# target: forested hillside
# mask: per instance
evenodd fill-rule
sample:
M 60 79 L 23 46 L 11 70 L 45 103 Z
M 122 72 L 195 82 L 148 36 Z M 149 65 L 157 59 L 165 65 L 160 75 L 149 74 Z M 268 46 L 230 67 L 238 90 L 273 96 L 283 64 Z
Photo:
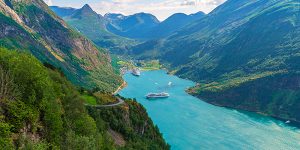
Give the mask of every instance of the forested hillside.
M 172 70 L 176 70 L 176 75 L 184 78 L 188 78 L 200 83 L 196 88 L 189 90 L 195 95 L 217 105 L 227 106 L 262 112 L 286 119 L 290 119 L 299 121 L 299 116 L 292 111 L 299 108 L 299 96 L 296 94 L 300 91 L 299 79 L 298 79 L 300 67 L 297 65 L 300 60 L 299 54 L 300 50 L 300 40 L 299 36 L 300 30 L 300 2 L 296 0 L 255 0 L 251 1 L 245 0 L 228 0 L 203 18 L 188 25 L 166 39 L 147 42 L 138 46 L 133 50 L 132 54 L 141 59 L 145 59 L 149 58 L 154 59 L 158 58 L 166 64 L 168 64 Z M 274 85 L 273 88 L 268 85 Z
M 191 23 L 204 17 L 206 15 L 202 12 L 198 12 L 198 13 L 188 15 L 183 13 L 177 13 L 172 15 L 153 28 L 144 35 L 147 39 L 158 39 L 165 38 L 175 33 L 182 28 Z
M 58 149 L 71 150 L 122 149 L 169 149 L 169 147 L 164 141 L 158 130 L 153 124 L 143 107 L 139 104 L 131 100 L 122 105 L 115 108 L 104 108 L 98 110 L 90 106 L 87 110 L 81 95 L 73 85 L 66 79 L 61 71 L 48 64 L 44 65 L 31 55 L 18 51 L 11 51 L 1 48 L 0 53 L 0 147 L 5 150 L 16 149 Z M 125 140 L 124 146 L 115 144 L 113 137 L 109 131 L 119 133 Z
M 97 47 L 89 40 L 71 28 L 61 19 L 52 12 L 44 2 L 43 0 L 0 0 L 0 28 L 1 26 L 0 35 L 0 46 L 9 48 L 10 49 L 14 49 L 25 50 L 31 53 L 41 61 L 50 63 L 63 71 L 69 80 L 70 80 L 77 85 L 92 89 L 92 88 L 97 87 L 104 91 L 114 91 L 121 83 L 121 78 L 114 71 L 111 65 L 111 59 L 107 51 Z

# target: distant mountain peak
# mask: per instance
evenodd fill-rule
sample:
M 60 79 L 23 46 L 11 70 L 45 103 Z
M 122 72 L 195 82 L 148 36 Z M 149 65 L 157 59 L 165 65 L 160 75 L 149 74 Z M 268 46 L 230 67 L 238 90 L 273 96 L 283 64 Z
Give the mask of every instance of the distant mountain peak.
M 88 10 L 93 11 L 93 9 L 87 4 L 86 4 L 80 9 L 84 10 Z
M 83 13 L 88 13 L 95 14 L 96 12 L 87 4 L 86 4 L 80 9 L 82 12 Z
M 189 15 L 191 16 L 205 16 L 206 14 L 204 12 L 200 11 L 199 12 L 192 14 Z
M 186 15 L 188 14 L 182 13 L 175 13 L 172 15 Z
M 148 17 L 154 18 L 157 19 L 155 18 L 157 17 L 152 14 L 143 12 L 139 12 L 141 13 L 137 13 L 130 16 L 135 16 Z
M 116 13 L 107 13 L 103 16 L 106 18 L 112 20 L 124 19 L 126 16 L 122 15 L 124 14 Z
M 194 14 L 200 14 L 204 15 L 207 14 L 201 11 L 198 12 Z
M 76 10 L 72 16 L 70 17 L 75 18 L 79 18 L 89 16 L 98 16 L 98 14 L 87 4 L 86 4 L 80 9 Z
M 157 17 L 149 13 L 141 12 L 139 13 L 138 13 L 128 16 L 128 18 L 135 18 L 141 21 L 141 19 L 143 23 L 144 22 L 152 24 L 157 24 L 161 22 L 156 18 Z
M 153 14 L 142 12 L 140 12 L 135 14 L 133 15 L 151 15 Z
M 103 16 L 125 16 L 123 14 L 119 13 L 107 13 Z
M 187 14 L 183 13 L 176 13 L 172 15 L 167 18 L 166 20 L 171 18 L 180 17 L 184 17 L 189 16 Z

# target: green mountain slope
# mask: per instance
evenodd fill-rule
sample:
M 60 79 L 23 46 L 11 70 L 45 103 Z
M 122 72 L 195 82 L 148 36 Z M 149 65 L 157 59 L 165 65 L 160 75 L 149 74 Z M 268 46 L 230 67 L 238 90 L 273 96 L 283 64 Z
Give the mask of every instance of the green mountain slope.
M 132 53 L 140 58 L 151 55 L 155 58 L 159 58 L 172 68 L 177 70 L 176 74 L 181 77 L 191 79 L 201 84 L 189 91 L 195 95 L 217 105 L 227 106 L 249 110 L 262 112 L 279 117 L 299 121 L 300 116 L 292 110 L 299 109 L 299 98 L 298 93 L 300 89 L 299 80 L 300 67 L 298 63 L 300 60 L 299 54 L 300 50 L 300 40 L 299 36 L 300 30 L 300 2 L 296 0 L 255 0 L 251 1 L 245 0 L 229 0 L 203 18 L 183 28 L 167 39 L 157 42 L 151 42 L 158 44 L 149 46 L 145 43 L 139 46 L 139 50 Z M 270 85 L 274 85 L 273 89 Z
M 53 6 L 49 6 L 49 8 L 59 16 L 62 18 L 65 17 L 72 15 L 77 9 L 69 7 L 63 7 Z
M 142 13 L 138 13 L 133 15 L 127 16 L 120 14 L 106 14 L 104 17 L 111 23 L 107 25 L 108 30 L 118 35 L 135 39 L 139 39 L 144 41 L 165 38 L 171 35 L 178 30 L 187 25 L 195 21 L 200 19 L 206 15 L 202 11 L 197 13 L 188 15 L 181 13 L 176 13 L 169 17 L 165 20 L 161 22 L 154 16 L 152 14 Z
M 126 100 L 122 106 L 117 106 L 113 108 L 105 108 L 98 110 L 92 107 L 86 108 L 81 95 L 73 85 L 64 77 L 63 73 L 59 71 L 49 64 L 44 65 L 33 56 L 19 51 L 9 51 L 0 47 L 0 145 L 1 149 L 9 150 L 18 149 L 42 150 L 51 149 L 58 149 L 69 150 L 80 149 L 84 150 L 123 149 L 145 149 L 143 148 L 152 149 L 165 150 L 169 149 L 158 130 L 158 128 L 154 126 L 152 121 L 148 116 L 145 109 L 139 104 L 132 100 Z M 111 132 L 119 134 L 124 140 L 124 144 L 119 146 L 115 144 Z M 103 98 L 113 99 L 113 97 L 104 96 Z
M 126 38 L 118 36 L 110 32 L 106 29 L 108 22 L 103 16 L 94 12 L 90 6 L 86 4 L 82 8 L 78 9 L 71 9 L 74 11 L 70 12 L 70 8 L 62 8 L 53 6 L 51 7 L 50 8 L 61 17 L 70 25 L 93 41 L 97 46 L 106 48 L 110 50 L 111 52 L 116 53 L 121 53 L 125 50 L 130 46 L 135 44 L 136 42 L 133 40 Z
M 146 34 L 147 39 L 156 39 L 165 38 L 171 35 L 178 30 L 191 23 L 204 17 L 206 15 L 202 12 L 198 12 L 198 13 L 187 15 L 182 13 L 178 13 L 174 14 L 166 19 L 167 20 L 162 21 L 160 24 L 153 28 L 148 32 Z
M 121 36 L 136 39 L 143 39 L 143 40 L 147 39 L 147 34 L 151 29 L 155 27 L 160 23 L 159 21 L 154 15 L 146 13 L 139 13 L 128 16 L 125 16 L 117 14 L 109 14 L 105 15 L 106 19 L 111 23 L 107 25 L 107 29 L 111 32 Z
M 95 46 L 87 39 L 72 29 L 61 19 L 54 14 L 42 0 L 25 0 L 21 1 L 13 0 L 0 0 L 0 14 L 1 20 L 0 24 L 1 28 L 0 41 L 1 46 L 13 49 L 27 50 L 43 62 L 48 62 L 61 69 L 71 81 L 77 85 L 83 86 L 89 88 L 99 87 L 102 90 L 110 92 L 117 88 L 120 84 L 122 79 L 116 74 L 111 66 L 110 58 L 108 52 Z
M 120 14 L 114 14 L 108 13 L 103 16 L 93 11 L 91 7 L 87 4 L 80 9 L 68 8 L 53 6 L 50 7 L 55 13 L 61 17 L 70 25 L 76 30 L 80 32 L 86 36 L 93 41 L 97 45 L 109 49 L 111 53 L 120 54 L 125 54 L 142 41 L 153 39 L 153 40 L 167 37 L 171 35 L 176 31 L 188 24 L 201 18 L 205 16 L 204 12 L 199 12 L 195 14 L 188 15 L 180 13 L 171 16 L 162 22 L 159 22 L 156 17 L 150 14 L 144 13 L 138 13 L 133 15 L 127 16 Z

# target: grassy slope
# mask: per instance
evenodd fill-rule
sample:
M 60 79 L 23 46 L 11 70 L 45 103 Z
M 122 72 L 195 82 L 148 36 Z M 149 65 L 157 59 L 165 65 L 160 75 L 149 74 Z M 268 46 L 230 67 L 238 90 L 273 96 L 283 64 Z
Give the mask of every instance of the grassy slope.
M 84 93 L 81 97 L 83 100 L 84 98 L 85 103 L 91 105 L 97 105 L 97 101 L 95 97 L 85 94 Z

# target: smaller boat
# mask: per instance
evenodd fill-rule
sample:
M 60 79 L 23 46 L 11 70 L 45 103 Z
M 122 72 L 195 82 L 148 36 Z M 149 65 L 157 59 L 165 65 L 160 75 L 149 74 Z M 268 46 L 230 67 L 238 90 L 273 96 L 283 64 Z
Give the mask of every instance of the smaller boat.
M 141 74 L 140 70 L 138 68 L 134 68 L 133 70 L 132 68 L 132 74 L 135 76 L 140 76 Z
M 161 93 L 150 93 L 146 95 L 146 98 L 149 99 L 163 98 L 167 98 L 170 97 L 169 93 L 163 92 Z
M 288 124 L 290 123 L 290 120 L 289 120 L 284 123 Z

